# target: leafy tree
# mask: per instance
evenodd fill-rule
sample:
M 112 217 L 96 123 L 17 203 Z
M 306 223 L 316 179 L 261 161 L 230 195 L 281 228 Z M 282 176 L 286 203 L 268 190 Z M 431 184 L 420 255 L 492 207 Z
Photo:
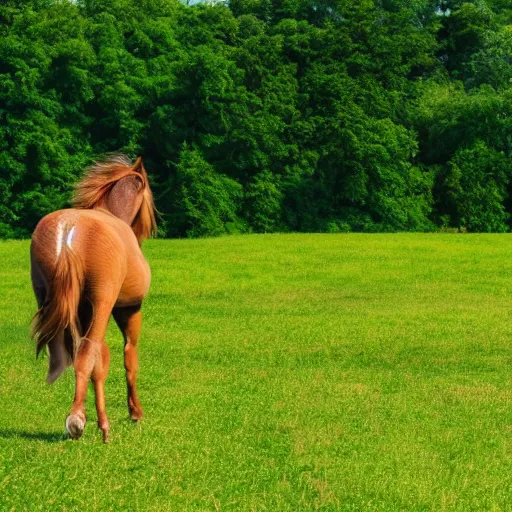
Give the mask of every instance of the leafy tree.
M 503 232 L 508 231 L 510 214 L 506 212 L 504 203 L 508 195 L 508 185 L 510 181 L 510 160 L 503 154 L 489 147 L 481 141 L 477 141 L 471 148 L 458 150 L 448 165 L 448 171 L 444 177 L 445 191 L 447 203 L 452 213 L 452 224 L 469 231 L 492 232 Z
M 365 0 L 358 2 L 346 0 L 231 0 L 228 6 L 205 2 L 189 7 L 176 0 L 5 0 L 0 7 L 0 237 L 28 236 L 41 216 L 66 205 L 72 186 L 87 163 L 104 152 L 117 151 L 144 156 L 163 218 L 162 233 L 169 236 L 202 236 L 245 231 L 371 231 L 430 230 L 447 224 L 471 230 L 496 231 L 508 229 L 512 205 L 510 181 L 512 98 L 510 6 L 505 0 Z
M 268 171 L 263 171 L 254 177 L 253 183 L 248 184 L 246 198 L 248 204 L 246 216 L 247 220 L 257 232 L 272 232 L 278 230 L 282 227 L 281 222 L 281 215 L 283 195 L 277 177 Z
M 212 166 L 205 161 L 198 150 L 184 147 L 180 155 L 180 161 L 177 167 L 176 184 L 176 213 L 172 218 L 188 236 L 195 237 L 217 235 L 242 231 L 244 227 L 237 215 L 242 196 L 242 187 L 235 181 L 226 176 L 216 173 Z

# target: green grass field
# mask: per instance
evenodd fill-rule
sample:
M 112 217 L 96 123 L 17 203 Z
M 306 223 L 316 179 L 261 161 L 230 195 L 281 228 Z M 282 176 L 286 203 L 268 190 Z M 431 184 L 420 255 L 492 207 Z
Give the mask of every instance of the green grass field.
M 72 403 L 74 378 L 70 369 L 52 387 L 45 383 L 47 360 L 36 360 L 27 329 L 35 307 L 29 280 L 28 242 L 0 242 L 0 510 L 289 511 L 344 510 L 511 510 L 512 504 L 512 240 L 511 235 L 267 235 L 198 240 L 150 241 L 143 248 L 153 272 L 152 290 L 144 306 L 145 322 L 141 338 L 139 392 L 146 418 L 138 426 L 127 420 L 121 337 L 112 323 L 107 337 L 113 358 L 106 390 L 113 442 L 105 446 L 97 429 L 92 390 L 88 399 L 88 423 L 82 440 L 72 442 L 64 436 L 64 421 Z

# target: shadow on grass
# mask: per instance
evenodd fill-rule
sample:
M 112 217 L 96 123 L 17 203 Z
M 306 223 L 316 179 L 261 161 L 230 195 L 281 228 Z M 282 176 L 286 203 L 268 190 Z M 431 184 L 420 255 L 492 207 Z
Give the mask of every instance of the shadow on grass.
M 42 441 L 51 443 L 56 442 L 60 442 L 69 438 L 65 433 L 51 432 L 34 432 L 21 430 L 11 429 L 0 429 L 0 438 L 7 439 L 12 439 L 19 438 L 29 440 Z

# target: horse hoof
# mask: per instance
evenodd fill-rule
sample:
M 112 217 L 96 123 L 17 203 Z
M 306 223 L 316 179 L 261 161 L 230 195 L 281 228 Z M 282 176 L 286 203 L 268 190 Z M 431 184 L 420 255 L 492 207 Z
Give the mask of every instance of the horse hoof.
M 75 414 L 72 414 L 67 417 L 66 422 L 66 429 L 71 438 L 75 440 L 79 439 L 82 435 L 85 427 L 85 418 Z
M 130 417 L 133 422 L 137 422 L 141 420 L 143 415 L 142 411 L 138 410 L 134 410 L 130 412 Z

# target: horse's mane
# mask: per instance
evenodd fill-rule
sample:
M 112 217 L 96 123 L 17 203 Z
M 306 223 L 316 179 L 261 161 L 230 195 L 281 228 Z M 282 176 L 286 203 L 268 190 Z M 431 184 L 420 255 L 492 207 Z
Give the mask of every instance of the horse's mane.
M 96 162 L 87 169 L 83 177 L 76 185 L 72 203 L 77 208 L 88 209 L 105 207 L 108 195 L 118 181 L 128 176 L 136 176 L 142 181 L 143 197 L 141 206 L 131 226 L 139 242 L 156 234 L 157 228 L 156 223 L 154 202 L 147 175 L 140 157 L 134 165 L 125 155 L 111 155 L 104 160 Z

